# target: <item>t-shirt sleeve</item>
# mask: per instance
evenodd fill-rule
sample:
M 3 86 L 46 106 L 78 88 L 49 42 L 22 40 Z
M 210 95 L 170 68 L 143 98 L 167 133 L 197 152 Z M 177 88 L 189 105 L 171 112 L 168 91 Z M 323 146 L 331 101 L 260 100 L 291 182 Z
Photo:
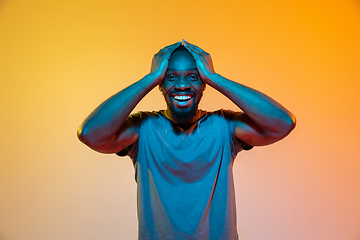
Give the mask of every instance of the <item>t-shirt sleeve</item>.
M 233 150 L 235 154 L 236 154 L 242 150 L 249 150 L 253 148 L 255 146 L 251 146 L 243 142 L 236 137 L 235 134 L 234 130 L 237 117 L 244 113 L 242 112 L 235 112 L 235 111 L 220 109 L 222 110 L 220 110 L 225 119 L 228 123 L 228 128 L 231 135 L 232 143 L 234 149 Z
M 138 139 L 134 142 L 134 143 L 120 151 L 116 153 L 116 155 L 121 156 L 129 156 L 133 161 L 136 159 L 138 148 Z M 139 138 L 141 123 L 144 119 L 146 115 L 144 112 L 137 112 L 137 113 L 129 115 L 127 119 L 131 121 L 135 126 L 136 130 L 138 134 L 138 138 Z

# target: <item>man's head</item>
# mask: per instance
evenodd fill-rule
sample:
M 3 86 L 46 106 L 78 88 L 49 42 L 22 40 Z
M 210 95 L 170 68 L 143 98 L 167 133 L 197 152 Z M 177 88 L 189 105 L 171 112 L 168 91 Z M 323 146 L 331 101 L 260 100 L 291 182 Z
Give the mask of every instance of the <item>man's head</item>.
M 168 107 L 168 112 L 175 121 L 185 123 L 191 122 L 197 115 L 198 105 L 205 87 L 200 78 L 196 67 L 196 63 L 190 53 L 186 50 L 184 46 L 180 45 L 172 54 L 169 60 L 168 67 L 163 83 L 160 87 Z

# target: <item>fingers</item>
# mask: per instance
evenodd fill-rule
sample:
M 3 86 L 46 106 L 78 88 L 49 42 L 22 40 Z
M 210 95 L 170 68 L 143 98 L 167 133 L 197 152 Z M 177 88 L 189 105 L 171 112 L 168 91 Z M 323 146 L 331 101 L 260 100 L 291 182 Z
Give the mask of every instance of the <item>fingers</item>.
M 165 52 L 169 50 L 174 50 L 179 46 L 180 46 L 182 42 L 180 41 L 178 42 L 177 42 L 173 44 L 167 46 L 160 50 L 161 51 Z
M 166 50 L 165 49 L 165 54 L 170 54 L 170 56 L 172 52 L 181 45 L 182 42 L 180 41 L 178 42 L 168 46 Z
M 157 72 L 156 74 L 160 73 L 163 74 L 167 67 L 169 58 L 175 49 L 180 46 L 182 42 L 180 41 L 165 47 L 159 50 L 159 52 L 154 55 L 152 61 L 150 72 L 151 73 Z
M 161 57 L 169 58 L 175 49 L 180 46 L 182 42 L 180 41 L 178 42 L 177 42 L 173 44 L 167 46 L 161 49 L 160 50 L 157 54 L 155 54 L 156 56 Z
M 197 46 L 190 43 L 183 39 L 184 45 L 184 46 L 189 48 L 193 50 L 194 51 L 199 54 L 202 53 L 206 53 L 206 52 Z
M 199 63 L 200 69 L 202 65 L 204 68 L 205 66 L 205 70 L 209 72 L 214 72 L 212 61 L 210 54 L 206 52 L 199 47 L 190 43 L 183 39 L 184 46 L 189 52 L 193 57 L 196 62 Z
M 184 45 L 185 48 L 187 49 L 194 59 L 196 61 L 200 58 L 201 54 L 201 52 L 197 49 L 195 48 L 183 39 Z
M 174 47 L 172 46 L 177 47 L 183 43 L 180 41 L 177 42 L 166 47 Z

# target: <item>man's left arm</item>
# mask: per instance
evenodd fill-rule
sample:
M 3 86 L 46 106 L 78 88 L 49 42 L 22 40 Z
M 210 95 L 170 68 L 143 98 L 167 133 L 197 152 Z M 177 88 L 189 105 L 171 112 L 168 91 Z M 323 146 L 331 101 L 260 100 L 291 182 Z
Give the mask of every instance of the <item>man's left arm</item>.
M 210 55 L 198 47 L 185 41 L 184 40 L 184 45 L 189 52 L 194 57 L 201 80 L 226 96 L 245 112 L 239 115 L 236 121 L 234 129 L 235 136 L 240 140 L 245 143 L 252 146 L 261 146 L 270 144 L 280 140 L 289 134 L 295 126 L 296 121 L 294 115 L 284 107 L 268 96 L 254 89 L 227 79 L 219 74 L 215 73 Z

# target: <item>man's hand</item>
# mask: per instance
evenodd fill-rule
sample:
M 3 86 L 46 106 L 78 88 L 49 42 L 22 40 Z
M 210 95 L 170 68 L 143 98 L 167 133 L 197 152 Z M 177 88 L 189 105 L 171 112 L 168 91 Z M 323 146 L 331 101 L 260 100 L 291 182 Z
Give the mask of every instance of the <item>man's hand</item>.
M 165 76 L 167 70 L 169 59 L 174 50 L 181 45 L 181 41 L 177 42 L 177 43 L 167 46 L 162 49 L 156 54 L 154 56 L 152 60 L 152 64 L 150 74 L 154 76 L 156 81 L 158 85 L 161 84 Z
M 184 45 L 184 46 L 189 52 L 193 57 L 196 62 L 197 69 L 200 75 L 201 80 L 205 83 L 207 83 L 211 75 L 215 73 L 212 61 L 210 54 L 206 52 L 197 46 L 194 45 L 188 42 L 183 39 Z

